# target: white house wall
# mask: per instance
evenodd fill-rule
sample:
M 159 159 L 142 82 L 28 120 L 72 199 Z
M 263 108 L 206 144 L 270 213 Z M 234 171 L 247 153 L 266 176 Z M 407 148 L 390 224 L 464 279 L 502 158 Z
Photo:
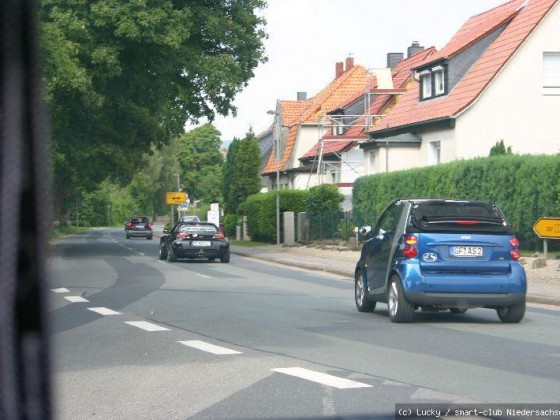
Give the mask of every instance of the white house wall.
M 299 157 L 300 158 L 310 151 L 313 146 L 319 141 L 319 130 L 317 125 L 300 125 L 290 158 L 290 168 L 300 167 Z
M 554 154 L 560 152 L 560 95 L 547 95 L 542 92 L 543 52 L 560 52 L 560 38 L 558 30 L 560 23 L 560 7 L 557 3 L 548 15 L 506 65 L 474 104 L 456 120 L 457 158 L 473 158 L 479 156 L 488 156 L 491 147 L 497 142 L 503 139 L 506 147 L 511 147 L 515 154 Z

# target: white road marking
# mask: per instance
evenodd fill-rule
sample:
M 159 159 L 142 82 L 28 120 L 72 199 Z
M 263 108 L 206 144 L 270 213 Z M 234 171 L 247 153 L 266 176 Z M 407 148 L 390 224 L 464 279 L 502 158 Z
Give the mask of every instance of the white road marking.
M 344 389 L 361 388 L 372 387 L 372 385 L 337 377 L 335 376 L 297 367 L 293 367 L 291 368 L 284 368 L 270 369 L 273 371 L 297 377 L 339 389 Z
M 66 288 L 62 287 L 62 288 L 51 289 L 52 292 L 57 293 L 69 293 L 70 291 Z
M 149 322 L 143 321 L 134 321 L 130 322 L 125 322 L 125 323 L 147 331 L 153 332 L 158 331 L 169 331 L 169 329 Z
M 89 310 L 98 313 L 102 315 L 121 315 L 121 313 L 110 309 L 105 307 L 93 307 L 91 308 L 86 308 Z
M 198 273 L 195 273 L 196 275 L 204 278 L 211 279 L 212 277 Z
M 86 299 L 81 296 L 67 296 L 64 298 L 71 302 L 76 303 L 88 302 L 90 301 Z
M 167 262 L 159 260 L 156 262 L 164 264 Z
M 137 254 L 144 256 L 146 255 L 142 252 L 140 252 Z
M 218 346 L 198 340 L 192 340 L 190 341 L 180 341 L 178 342 L 186 346 L 198 349 L 203 351 L 212 353 L 218 355 L 222 355 L 241 354 L 241 352 Z

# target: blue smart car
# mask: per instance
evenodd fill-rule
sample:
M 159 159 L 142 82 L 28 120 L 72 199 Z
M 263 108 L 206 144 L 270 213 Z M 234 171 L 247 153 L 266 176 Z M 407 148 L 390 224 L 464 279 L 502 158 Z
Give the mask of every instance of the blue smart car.
M 525 314 L 527 285 L 525 272 L 519 261 L 519 243 L 502 212 L 495 204 L 479 201 L 430 199 L 399 199 L 390 203 L 373 228 L 367 226 L 360 228 L 360 233 L 370 239 L 364 244 L 355 272 L 355 303 L 360 312 L 372 312 L 378 301 L 388 303 L 389 315 L 391 322 L 410 322 L 416 309 L 435 311 L 448 310 L 454 313 L 464 313 L 467 309 L 479 307 L 494 309 L 502 322 L 519 323 Z

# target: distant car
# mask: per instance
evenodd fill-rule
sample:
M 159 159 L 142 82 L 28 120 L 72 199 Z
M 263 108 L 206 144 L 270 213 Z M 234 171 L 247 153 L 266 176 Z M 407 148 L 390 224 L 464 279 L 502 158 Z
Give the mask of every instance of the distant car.
M 187 222 L 200 221 L 199 217 L 195 215 L 185 215 L 187 216 L 183 216 L 180 218 L 180 222 Z
M 179 222 L 170 230 L 164 228 L 164 235 L 160 238 L 159 253 L 160 260 L 166 259 L 170 262 L 174 262 L 181 258 L 192 259 L 207 259 L 213 262 L 217 257 L 223 263 L 229 263 L 230 257 L 229 241 L 219 229 L 217 226 L 209 222 Z
M 153 234 L 152 225 L 149 220 L 148 216 L 134 216 L 127 219 L 125 223 L 125 231 L 126 239 L 130 239 L 132 237 L 143 237 L 149 240 L 153 240 Z
M 416 309 L 433 311 L 448 310 L 454 313 L 463 313 L 470 308 L 482 307 L 494 309 L 502 322 L 516 323 L 521 321 L 525 313 L 527 284 L 525 271 L 519 262 L 519 242 L 500 209 L 491 203 L 476 201 L 416 199 L 412 200 L 395 200 L 385 209 L 373 229 L 368 226 L 360 228 L 360 233 L 369 237 L 363 248 L 355 270 L 355 302 L 359 312 L 373 312 L 377 302 L 387 302 L 390 320 L 394 322 L 410 322 Z

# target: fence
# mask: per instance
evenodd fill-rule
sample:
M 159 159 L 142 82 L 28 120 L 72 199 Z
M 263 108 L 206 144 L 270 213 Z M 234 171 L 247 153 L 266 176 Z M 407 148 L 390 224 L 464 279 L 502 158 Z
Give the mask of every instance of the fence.
M 312 215 L 305 213 L 298 213 L 297 222 L 298 241 L 308 242 L 309 241 L 330 241 L 334 242 L 343 240 L 347 240 L 355 235 L 354 230 L 356 226 L 352 218 L 352 212 L 339 212 L 327 214 Z

